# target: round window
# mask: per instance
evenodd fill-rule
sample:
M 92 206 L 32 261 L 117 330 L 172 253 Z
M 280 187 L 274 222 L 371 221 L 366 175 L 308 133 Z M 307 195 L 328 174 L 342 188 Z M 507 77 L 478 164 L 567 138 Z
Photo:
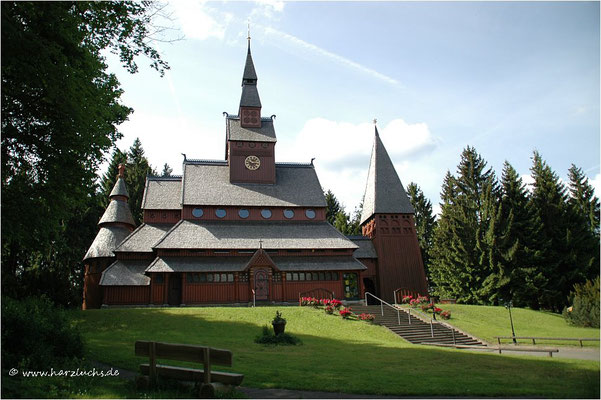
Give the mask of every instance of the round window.
M 284 214 L 285 218 L 286 218 L 290 219 L 294 217 L 294 211 L 290 209 L 286 209 L 285 211 L 284 209 Z
M 192 215 L 197 218 L 198 218 L 202 217 L 204 213 L 202 209 L 200 208 L 194 208 L 192 211 Z
M 245 219 L 249 217 L 249 211 L 246 209 L 240 209 L 238 213 L 240 218 L 241 218 Z
M 267 219 L 271 218 L 272 214 L 271 210 L 267 209 L 263 209 L 261 212 L 262 217 L 266 219 Z
M 219 218 L 224 218 L 226 215 L 226 213 L 225 209 L 217 209 L 215 213 L 215 215 Z
M 306 217 L 310 219 L 314 219 L 316 215 L 314 210 L 312 209 L 307 209 L 305 212 Z

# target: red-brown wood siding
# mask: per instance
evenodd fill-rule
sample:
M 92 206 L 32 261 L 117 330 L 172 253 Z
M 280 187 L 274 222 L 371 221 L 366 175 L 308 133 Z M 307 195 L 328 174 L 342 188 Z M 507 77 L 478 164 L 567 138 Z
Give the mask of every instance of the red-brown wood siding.
M 293 302 L 298 301 L 299 293 L 321 288 L 334 292 L 334 297 L 338 299 L 343 299 L 343 290 L 341 280 L 337 281 L 311 281 L 305 282 L 291 281 L 287 281 L 285 287 L 285 301 L 291 301 Z M 343 272 L 338 272 L 341 277 Z
M 148 286 L 104 286 L 104 304 L 111 305 L 141 305 L 149 303 L 150 287 Z
M 367 277 L 376 276 L 377 274 L 377 259 L 367 259 L 361 258 L 357 260 L 367 267 L 367 270 L 362 271 L 361 274 L 363 277 Z
M 166 304 L 165 293 L 165 274 L 151 273 L 151 282 L 150 286 L 151 294 L 150 303 L 155 304 Z M 163 275 L 163 283 L 159 284 L 156 283 L 156 275 Z
M 256 142 L 236 142 L 230 141 L 228 148 L 229 154 L 230 182 L 235 183 L 241 183 L 245 182 L 252 183 L 275 183 L 275 168 L 274 143 Z M 258 169 L 254 170 L 247 169 L 245 165 L 245 158 L 250 155 L 258 156 L 260 160 L 260 165 Z
M 103 288 L 99 284 L 101 277 L 103 271 L 114 261 L 113 258 L 100 258 L 96 259 L 87 260 L 85 266 L 82 310 L 100 308 L 102 304 L 103 294 Z
M 301 207 L 234 207 L 212 206 L 184 206 L 182 214 L 182 218 L 186 220 L 215 220 L 238 221 L 307 221 L 311 222 L 322 221 L 326 220 L 326 209 L 323 207 L 319 208 Z M 192 213 L 194 208 L 201 208 L 203 211 L 203 217 L 194 217 Z M 262 217 L 261 212 L 264 209 L 269 209 L 272 213 L 271 218 L 267 219 Z M 290 209 L 294 211 L 294 217 L 289 219 L 284 217 L 284 210 Z M 307 218 L 305 212 L 308 208 L 315 211 L 316 216 L 312 219 Z M 226 212 L 226 216 L 222 218 L 218 218 L 215 214 L 217 209 L 224 209 Z M 246 218 L 241 218 L 238 213 L 240 209 L 245 209 L 249 211 L 249 216 Z
M 261 128 L 261 107 L 248 107 L 240 107 L 240 122 L 242 127 L 250 127 Z
M 177 210 L 143 210 L 143 222 L 148 223 L 177 223 L 181 218 L 182 213 L 180 208 Z
M 427 285 L 413 218 L 412 214 L 376 214 L 372 227 L 374 238 L 374 243 L 378 256 L 378 262 L 377 266 L 378 276 L 377 283 L 379 290 L 380 297 L 389 302 L 394 302 L 394 290 L 401 287 L 407 288 L 423 294 L 427 294 Z
M 235 284 L 233 283 L 189 283 L 184 280 L 184 284 L 182 294 L 182 303 L 185 304 L 212 303 L 228 303 L 237 301 L 236 297 Z

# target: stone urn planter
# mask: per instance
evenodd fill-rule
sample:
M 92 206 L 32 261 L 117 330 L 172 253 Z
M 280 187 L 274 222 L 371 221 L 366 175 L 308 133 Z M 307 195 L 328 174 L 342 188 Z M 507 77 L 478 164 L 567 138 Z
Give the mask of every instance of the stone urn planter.
M 282 317 L 280 312 L 276 310 L 276 315 L 272 321 L 272 325 L 274 330 L 274 333 L 276 336 L 282 333 L 284 333 L 286 324 L 286 320 Z

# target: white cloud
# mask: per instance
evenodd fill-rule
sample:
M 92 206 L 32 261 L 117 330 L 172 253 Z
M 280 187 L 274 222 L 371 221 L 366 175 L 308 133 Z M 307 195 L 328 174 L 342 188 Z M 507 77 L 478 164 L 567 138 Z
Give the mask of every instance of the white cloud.
M 330 60 L 338 63 L 344 66 L 358 71 L 396 86 L 400 86 L 400 82 L 393 78 L 378 72 L 339 55 L 326 50 L 287 33 L 277 30 L 271 27 L 268 27 L 258 26 L 264 29 L 267 35 L 271 35 L 288 42 L 303 50 L 307 51 L 326 58 Z
M 272 19 L 276 18 L 276 14 L 283 12 L 285 6 L 284 1 L 280 0 L 257 0 L 254 2 L 258 5 L 251 11 L 250 17 L 253 19 L 257 17 L 263 17 L 268 19 Z
M 233 17 L 231 14 L 220 12 L 206 5 L 206 1 L 185 1 L 179 0 L 170 2 L 174 8 L 175 15 L 179 21 L 183 32 L 187 38 L 203 40 L 213 37 L 222 40 L 224 36 L 227 26 Z
M 323 189 L 331 189 L 347 208 L 347 212 L 352 212 L 354 207 L 359 204 L 364 193 L 368 167 L 374 139 L 374 128 L 372 123 L 353 124 L 346 122 L 331 121 L 323 118 L 315 118 L 306 122 L 301 131 L 291 143 L 285 143 L 277 151 L 278 161 L 293 161 L 308 162 L 311 158 L 316 157 L 315 165 Z M 431 133 L 425 123 L 409 124 L 401 119 L 395 119 L 379 129 L 380 136 L 404 185 L 411 181 L 422 182 L 436 181 L 437 174 L 427 166 L 421 165 L 417 166 L 414 160 L 435 147 L 438 141 Z
M 530 192 L 532 192 L 533 188 L 533 185 L 535 181 L 533 177 L 529 174 L 523 174 L 525 175 L 521 175 L 520 177 L 525 185 L 526 185 L 526 190 Z

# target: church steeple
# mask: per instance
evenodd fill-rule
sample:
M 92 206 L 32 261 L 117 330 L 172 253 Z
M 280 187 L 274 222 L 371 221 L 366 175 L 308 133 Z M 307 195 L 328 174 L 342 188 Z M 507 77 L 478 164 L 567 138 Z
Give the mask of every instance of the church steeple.
M 261 103 L 257 88 L 257 77 L 252 57 L 250 46 L 250 33 L 249 31 L 248 42 L 248 48 L 245 66 L 242 79 L 242 93 L 240 101 L 239 112 L 242 127 L 259 128 L 261 127 Z
M 379 136 L 377 126 L 375 126 L 375 132 L 374 141 L 368 173 L 368 177 L 364 197 L 363 209 L 361 217 L 361 225 L 365 222 L 373 215 L 377 213 L 387 214 L 394 213 L 414 214 L 415 212 L 413 207 L 390 158 Z

